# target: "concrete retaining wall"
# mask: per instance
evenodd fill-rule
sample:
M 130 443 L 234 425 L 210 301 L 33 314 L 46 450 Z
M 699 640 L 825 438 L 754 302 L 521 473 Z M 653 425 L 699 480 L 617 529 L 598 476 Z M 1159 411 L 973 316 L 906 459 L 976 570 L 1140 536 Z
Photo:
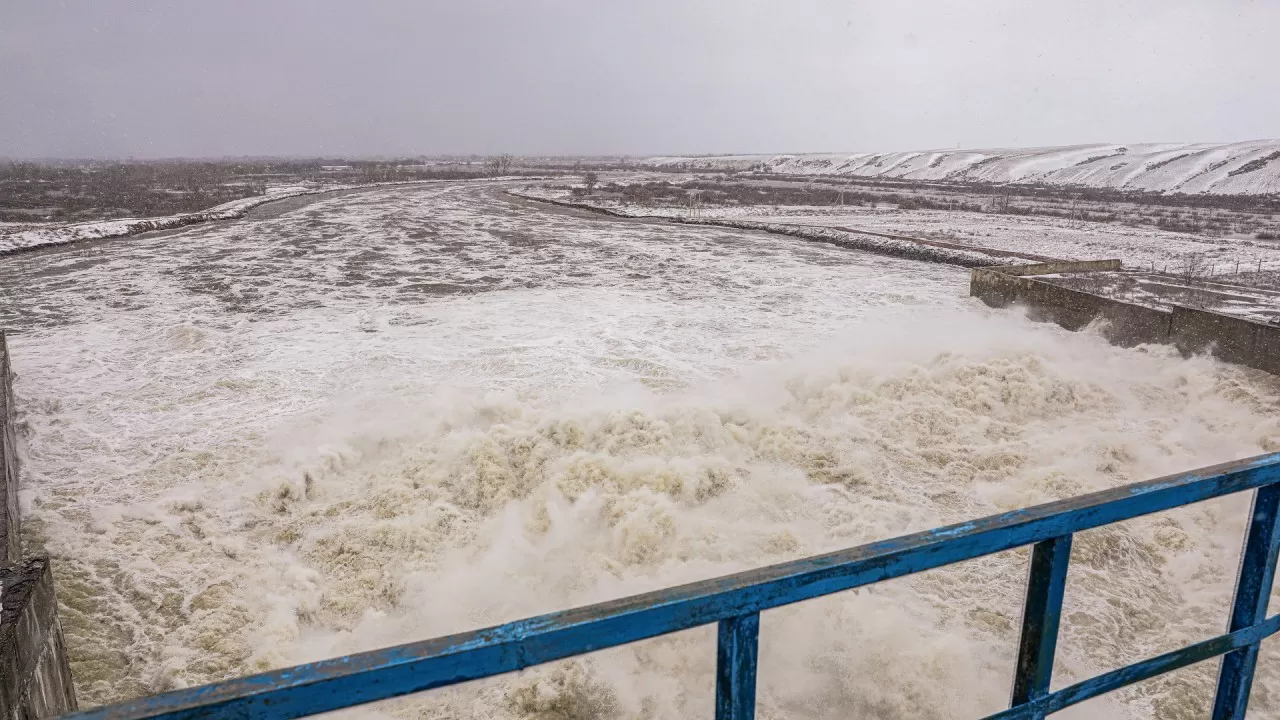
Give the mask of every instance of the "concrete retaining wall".
M 0 514 L 0 550 L 5 554 L 0 565 L 11 565 L 21 561 L 20 533 L 17 493 L 18 483 L 18 462 L 16 433 L 12 419 L 14 413 L 11 381 L 12 377 L 5 334 L 0 330 L 0 480 L 4 485 L 4 509 Z
M 1073 263 L 1052 263 L 1053 269 L 1037 273 L 1034 267 L 1023 275 L 1024 265 L 1007 269 L 1015 272 L 1005 272 L 1006 268 L 990 268 L 974 270 L 971 277 L 971 295 L 978 297 L 991 306 L 1025 305 L 1032 320 L 1052 322 L 1071 330 L 1080 330 L 1096 319 L 1103 318 L 1109 322 L 1101 330 L 1108 340 L 1118 345 L 1129 346 L 1146 343 L 1162 343 L 1168 341 L 1172 316 L 1169 312 L 1117 301 L 1110 298 L 1033 279 L 1034 275 L 1095 269 L 1116 269 L 1111 266 L 1076 268 Z
M 1225 361 L 1248 366 L 1280 375 L 1280 327 L 1217 313 L 1178 306 L 1173 309 L 1171 331 L 1172 342 L 1185 352 L 1210 352 L 1216 357 Z
M 0 569 L 3 596 L 0 614 L 0 710 L 6 720 L 21 720 L 56 716 L 77 708 L 63 637 L 58 616 L 52 575 L 47 558 L 34 558 L 16 566 Z
M 1224 361 L 1280 374 L 1280 328 L 1236 317 L 1178 306 L 1169 311 L 1142 306 L 1034 279 L 1035 275 L 1120 269 L 1120 260 L 1106 260 L 974 269 L 971 276 L 971 294 L 993 307 L 1023 305 L 1033 320 L 1052 322 L 1071 330 L 1081 329 L 1097 318 L 1107 321 L 1100 331 L 1112 343 L 1126 347 L 1146 343 L 1172 344 L 1185 354 L 1208 352 Z
M 20 522 L 17 494 L 19 474 L 11 371 L 5 333 L 0 330 L 0 479 L 4 484 L 5 509 L 0 514 L 0 538 L 6 556 L 0 566 L 0 720 L 23 720 L 53 716 L 78 709 L 57 608 L 51 569 L 47 558 L 21 559 Z

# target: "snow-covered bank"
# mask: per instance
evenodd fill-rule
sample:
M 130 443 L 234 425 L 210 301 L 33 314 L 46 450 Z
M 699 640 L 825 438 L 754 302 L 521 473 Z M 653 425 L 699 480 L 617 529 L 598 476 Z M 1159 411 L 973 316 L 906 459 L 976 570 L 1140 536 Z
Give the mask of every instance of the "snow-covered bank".
M 92 240 L 131 236 L 158 230 L 168 230 L 211 221 L 241 218 L 251 209 L 270 202 L 299 196 L 351 190 L 446 182 L 442 180 L 415 180 L 409 181 L 339 185 L 311 188 L 293 186 L 271 190 L 263 195 L 239 199 L 197 212 L 150 218 L 129 218 L 58 225 L 49 227 L 33 227 L 29 224 L 22 224 L 20 229 L 8 233 L 0 224 L 0 255 L 43 247 Z M 520 177 L 502 177 L 485 180 L 533 179 Z
M 1250 195 L 1280 193 L 1280 139 L 1230 143 L 1107 144 L 1011 149 L 939 150 L 883 153 L 748 155 L 693 157 L 654 157 L 644 162 L 653 167 L 739 171 L 756 170 L 776 174 L 888 178 L 912 180 L 1062 185 L 1140 191 Z
M 0 254 L 4 254 L 47 246 L 90 240 L 129 236 L 151 231 L 171 229 L 208 221 L 240 218 L 250 209 L 266 203 L 286 198 L 329 191 L 343 188 L 303 189 L 296 189 L 239 199 L 198 212 L 151 218 L 130 218 L 31 228 L 0 234 Z
M 1116 222 L 1092 222 L 1040 215 L 1013 215 L 957 210 L 901 209 L 890 206 L 770 205 L 641 205 L 619 201 L 608 194 L 573 198 L 568 187 L 522 187 L 520 193 L 545 199 L 590 205 L 594 211 L 629 217 L 646 217 L 720 224 L 731 221 L 830 228 L 864 236 L 897 236 L 999 257 L 1006 254 L 1033 260 L 1040 258 L 1071 260 L 1122 259 L 1127 267 L 1174 270 L 1202 264 L 1217 274 L 1280 269 L 1280 245 L 1272 241 L 1242 236 L 1209 236 Z
M 948 264 L 964 267 L 982 267 L 1039 262 L 1041 258 L 1023 258 L 1006 253 L 990 254 L 976 248 L 972 250 L 944 246 L 940 244 L 855 232 L 839 228 L 821 227 L 774 222 L 765 222 L 719 217 L 687 217 L 662 212 L 654 214 L 640 213 L 621 205 L 606 207 L 599 204 L 570 201 L 563 191 L 540 188 L 527 188 L 517 191 L 508 190 L 510 196 L 619 217 L 638 219 L 652 219 L 685 224 L 705 225 L 767 232 L 837 245 L 843 247 L 906 259 Z

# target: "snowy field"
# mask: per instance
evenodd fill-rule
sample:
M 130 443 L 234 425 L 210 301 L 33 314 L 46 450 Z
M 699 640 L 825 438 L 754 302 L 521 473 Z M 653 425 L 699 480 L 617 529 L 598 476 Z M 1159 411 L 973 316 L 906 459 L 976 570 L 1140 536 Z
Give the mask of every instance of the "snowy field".
M 1218 238 L 1110 223 L 1074 221 L 1062 218 L 935 210 L 904 210 L 868 207 L 743 205 L 737 206 L 645 206 L 571 197 L 569 188 L 532 186 L 519 189 L 521 194 L 564 201 L 583 202 L 627 215 L 705 219 L 751 220 L 756 222 L 840 228 L 902 235 L 1017 253 L 1025 253 L 1067 260 L 1120 259 L 1132 267 L 1176 270 L 1192 259 L 1224 271 L 1237 263 L 1247 268 L 1280 269 L 1280 242 L 1243 238 Z
M 1177 143 L 1120 145 L 1104 144 L 1038 148 L 956 150 L 880 153 L 658 157 L 647 160 L 649 166 L 717 170 L 756 170 L 778 174 L 892 178 L 923 181 L 959 181 L 1001 183 L 1028 183 L 1184 193 L 1263 194 L 1280 192 L 1280 140 L 1259 140 L 1224 144 L 1199 144 Z
M 366 192 L 166 235 L 47 249 L 0 258 L 0 325 L 15 329 L 11 339 L 27 453 L 23 507 L 28 545 L 53 554 L 62 615 L 82 706 L 481 626 L 759 566 L 1280 448 L 1280 384 L 1272 377 L 1159 348 L 1119 350 L 1090 332 L 1070 333 L 967 298 L 968 271 L 727 228 L 617 220 L 510 201 L 499 184 L 443 183 Z M 764 614 L 758 715 L 762 718 L 973 717 L 1004 707 L 1012 673 L 1027 555 L 1017 551 Z M 1234 497 L 1077 536 L 1055 678 L 1062 684 L 1222 632 L 1249 498 Z M 705 716 L 714 703 L 714 628 L 707 628 L 355 712 L 405 718 L 683 718 Z M 1211 664 L 1182 671 L 1062 714 L 1081 718 L 1204 716 L 1213 693 Z M 1252 711 L 1261 718 L 1280 714 L 1280 654 L 1266 644 Z
M 1029 252 L 1064 259 L 1086 260 L 1120 258 L 1133 267 L 1167 266 L 1172 269 L 1183 264 L 1189 256 L 1222 267 L 1237 262 L 1251 267 L 1260 261 L 1266 266 L 1280 266 L 1280 243 L 1244 238 L 1217 238 L 1107 223 L 1081 222 L 1049 217 L 1000 215 L 984 213 L 925 210 L 902 211 L 889 210 L 788 216 L 786 223 L 838 226 L 882 232 L 898 233 L 1018 252 Z

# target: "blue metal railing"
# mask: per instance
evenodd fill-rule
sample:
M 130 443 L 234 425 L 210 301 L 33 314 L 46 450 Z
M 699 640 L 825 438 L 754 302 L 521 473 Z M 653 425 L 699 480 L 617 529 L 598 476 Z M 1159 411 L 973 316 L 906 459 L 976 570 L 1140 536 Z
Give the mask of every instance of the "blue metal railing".
M 152 696 L 67 716 L 81 720 L 140 718 L 295 718 L 477 679 L 712 623 L 719 623 L 715 704 L 716 720 L 752 720 L 754 713 L 760 611 L 1027 545 L 1034 544 L 1010 709 L 989 718 L 1040 718 L 1101 694 L 1222 654 L 1213 714 L 1215 720 L 1244 718 L 1261 641 L 1280 629 L 1280 616 L 1265 617 L 1280 545 L 1280 457 L 1277 453 L 1135 484 L 755 570 L 487 628 Z M 1050 683 L 1073 533 L 1233 493 L 1256 489 L 1227 633 L 1051 692 Z

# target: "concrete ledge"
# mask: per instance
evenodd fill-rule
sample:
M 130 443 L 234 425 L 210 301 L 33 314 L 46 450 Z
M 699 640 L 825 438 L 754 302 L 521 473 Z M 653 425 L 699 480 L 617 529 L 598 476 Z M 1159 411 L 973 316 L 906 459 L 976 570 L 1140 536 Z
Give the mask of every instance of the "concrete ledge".
M 1280 375 L 1280 328 L 1242 318 L 1178 306 L 1168 310 L 1155 309 L 1038 280 L 1033 276 L 1070 272 L 1074 273 L 1118 270 L 1121 266 L 1119 259 L 973 269 L 970 293 L 992 307 L 1025 306 L 1030 319 L 1055 323 L 1070 330 L 1079 330 L 1098 318 L 1106 321 L 1100 332 L 1113 344 L 1128 346 L 1147 343 L 1171 344 L 1185 354 L 1208 353 L 1221 360 Z
M 1074 272 L 1114 271 L 1122 269 L 1122 261 L 1118 259 L 1110 259 L 1106 260 L 1080 261 L 1059 261 L 1022 265 L 996 267 L 991 269 L 1007 275 L 1022 276 L 1041 275 Z
M 77 709 L 72 680 L 59 619 L 51 570 L 47 558 L 34 558 L 14 567 L 0 568 L 1 597 L 0 624 L 0 710 L 5 718 L 20 719 L 50 717 Z

